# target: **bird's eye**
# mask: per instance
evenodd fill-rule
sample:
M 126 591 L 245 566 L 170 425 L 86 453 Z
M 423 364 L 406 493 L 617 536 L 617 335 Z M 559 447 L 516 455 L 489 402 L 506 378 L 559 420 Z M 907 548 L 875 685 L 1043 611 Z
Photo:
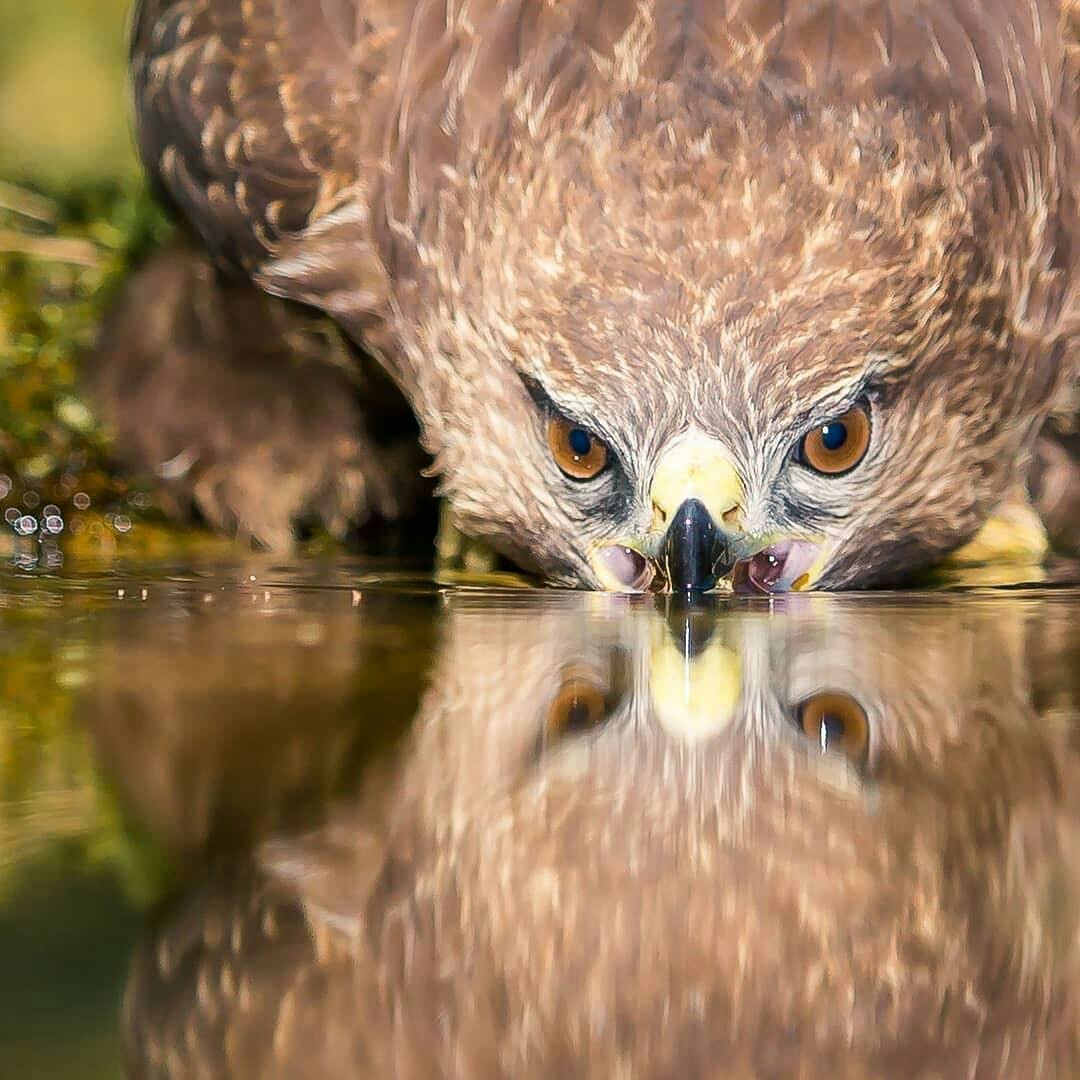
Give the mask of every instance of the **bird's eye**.
M 871 430 L 870 414 L 866 406 L 859 404 L 841 415 L 811 430 L 800 441 L 796 455 L 799 462 L 821 474 L 835 476 L 848 472 L 861 462 L 869 446 Z
M 579 425 L 563 417 L 553 416 L 548 420 L 547 433 L 548 444 L 555 461 L 564 474 L 575 480 L 589 480 L 599 475 L 607 466 L 609 454 L 606 444 L 595 435 Z
M 586 733 L 601 725 L 607 717 L 607 695 L 604 689 L 586 675 L 570 673 L 564 680 L 549 710 L 544 732 L 544 742 L 551 743 L 565 736 Z
M 802 701 L 797 707 L 795 717 L 798 729 L 819 747 L 822 753 L 841 753 L 857 766 L 865 766 L 869 744 L 869 721 L 864 708 L 853 698 L 845 693 L 829 691 L 816 694 Z

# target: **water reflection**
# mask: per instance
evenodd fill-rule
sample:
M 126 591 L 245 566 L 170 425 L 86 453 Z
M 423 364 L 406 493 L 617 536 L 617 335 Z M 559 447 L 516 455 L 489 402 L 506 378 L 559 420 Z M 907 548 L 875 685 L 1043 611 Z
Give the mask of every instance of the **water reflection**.
M 150 603 L 138 603 L 138 586 L 131 601 L 108 614 L 94 658 L 94 676 L 80 700 L 80 719 L 94 734 L 96 754 L 113 784 L 176 863 L 183 865 L 209 852 L 234 851 L 287 824 L 309 820 L 330 795 L 355 788 L 360 767 L 401 733 L 416 710 L 420 689 L 418 676 L 430 663 L 437 597 L 355 592 L 351 590 L 265 587 L 261 584 L 191 589 L 185 582 L 163 599 L 160 586 Z
M 317 831 L 269 838 L 249 861 L 224 865 L 159 915 L 132 964 L 124 1019 L 133 1076 L 733 1075 L 750 1076 L 1075 1075 L 1080 1059 L 1076 1010 L 1080 959 L 1080 871 L 1075 688 L 1067 685 L 1070 651 L 1032 674 L 1029 651 L 1053 658 L 1053 636 L 1072 633 L 1071 608 L 968 596 L 927 604 L 801 596 L 781 609 L 620 609 L 614 598 L 550 598 L 500 606 L 456 596 L 442 617 L 436 655 L 412 730 L 386 768 L 370 772 L 359 793 L 336 802 Z

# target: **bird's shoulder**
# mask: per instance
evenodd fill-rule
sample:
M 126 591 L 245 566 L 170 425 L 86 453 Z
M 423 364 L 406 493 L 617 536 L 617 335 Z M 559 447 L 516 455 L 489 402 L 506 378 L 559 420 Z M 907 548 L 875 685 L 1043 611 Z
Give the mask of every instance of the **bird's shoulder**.
M 224 261 L 250 270 L 280 238 L 297 231 L 334 202 L 339 192 L 355 180 L 358 165 L 379 113 L 370 103 L 378 95 L 402 0 L 251 0 L 242 4 L 224 0 L 139 0 L 133 23 L 131 58 L 139 149 L 152 175 L 214 253 Z

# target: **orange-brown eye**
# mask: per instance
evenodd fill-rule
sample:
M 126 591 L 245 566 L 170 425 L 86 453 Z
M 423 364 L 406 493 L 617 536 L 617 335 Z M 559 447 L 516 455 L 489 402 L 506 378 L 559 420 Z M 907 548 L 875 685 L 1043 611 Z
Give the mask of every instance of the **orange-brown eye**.
M 869 722 L 865 710 L 855 699 L 844 693 L 830 691 L 816 694 L 802 702 L 798 707 L 796 716 L 800 730 L 820 748 L 822 753 L 842 753 L 858 766 L 865 764 L 869 743 Z
M 606 692 L 586 676 L 570 674 L 563 682 L 549 710 L 545 731 L 545 741 L 555 740 L 563 736 L 588 732 L 601 724 L 606 718 L 607 709 Z
M 842 415 L 809 431 L 800 442 L 797 455 L 800 462 L 819 473 L 834 476 L 848 472 L 861 462 L 869 447 L 871 428 L 869 410 L 863 405 L 858 405 Z
M 551 452 L 559 468 L 569 477 L 576 480 L 589 480 L 600 474 L 608 463 L 608 449 L 604 442 L 584 428 L 562 417 L 553 416 L 548 420 L 547 437 Z

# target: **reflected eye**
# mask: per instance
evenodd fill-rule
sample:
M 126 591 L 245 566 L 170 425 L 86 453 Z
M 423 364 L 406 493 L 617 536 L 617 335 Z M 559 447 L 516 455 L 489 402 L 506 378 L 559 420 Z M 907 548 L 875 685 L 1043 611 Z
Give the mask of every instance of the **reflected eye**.
M 589 480 L 600 474 L 607 465 L 609 453 L 605 443 L 586 429 L 562 417 L 553 416 L 548 420 L 547 435 L 548 444 L 555 461 L 564 474 L 575 480 Z
M 582 675 L 571 675 L 563 683 L 549 710 L 544 735 L 544 741 L 554 741 L 564 736 L 585 733 L 594 729 L 604 722 L 607 712 L 606 691 Z
M 861 462 L 869 446 L 871 427 L 869 412 L 865 405 L 857 405 L 842 415 L 808 432 L 800 442 L 796 456 L 799 462 L 821 474 L 835 476 L 848 472 Z
M 866 712 L 855 699 L 844 693 L 830 691 L 816 694 L 800 703 L 795 713 L 798 728 L 819 747 L 822 753 L 842 753 L 857 766 L 865 765 L 869 743 L 869 724 Z

